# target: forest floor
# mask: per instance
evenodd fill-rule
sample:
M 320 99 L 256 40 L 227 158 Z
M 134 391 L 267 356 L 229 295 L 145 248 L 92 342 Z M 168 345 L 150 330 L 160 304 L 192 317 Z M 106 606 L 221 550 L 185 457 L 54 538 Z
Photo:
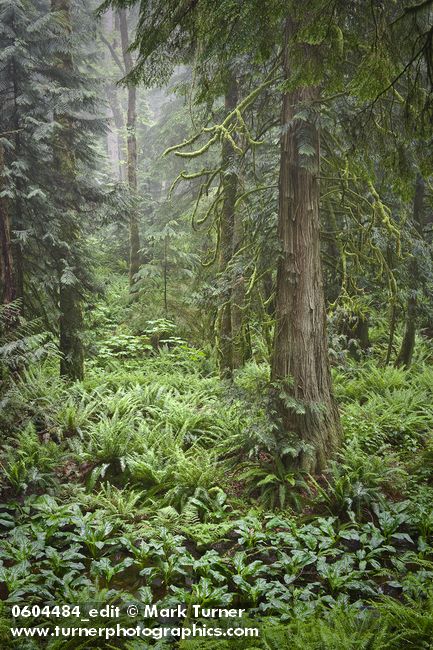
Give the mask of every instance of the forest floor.
M 264 648 L 277 649 L 430 648 L 433 635 L 433 375 L 431 346 L 417 340 L 417 356 L 410 371 L 382 365 L 381 331 L 371 332 L 377 353 L 357 363 L 343 354 L 334 356 L 334 383 L 345 435 L 344 448 L 325 477 L 293 476 L 282 462 L 291 450 L 283 449 L 265 412 L 269 370 L 266 361 L 252 360 L 236 374 L 232 384 L 220 381 L 208 352 L 186 342 L 164 319 L 151 321 L 139 335 L 110 316 L 110 306 L 99 305 L 95 318 L 99 318 L 85 380 L 70 386 L 58 378 L 55 359 L 31 365 L 4 394 L 1 425 L 6 434 L 0 457 L 3 470 L 0 512 L 0 597 L 5 600 L 0 619 L 1 648 L 146 648 L 146 643 L 129 640 L 103 646 L 100 640 L 10 641 L 10 605 L 82 604 L 155 603 L 164 608 L 179 604 L 247 608 L 249 625 L 260 626 L 260 639 L 213 640 L 209 638 L 182 641 L 181 648 Z

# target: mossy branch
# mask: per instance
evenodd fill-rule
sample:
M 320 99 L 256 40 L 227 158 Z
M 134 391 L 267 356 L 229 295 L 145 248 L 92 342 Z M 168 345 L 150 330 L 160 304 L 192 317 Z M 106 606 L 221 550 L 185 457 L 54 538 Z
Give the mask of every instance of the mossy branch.
M 274 77 L 275 67 L 269 74 L 266 80 L 257 87 L 238 104 L 236 108 L 229 112 L 221 123 L 210 127 L 204 127 L 197 133 L 189 139 L 184 141 L 180 144 L 171 146 L 164 151 L 163 156 L 165 156 L 172 152 L 176 155 L 185 158 L 195 158 L 202 155 L 216 142 L 227 138 L 231 143 L 235 151 L 242 153 L 230 134 L 234 129 L 234 124 L 238 123 L 245 134 L 247 140 L 250 145 L 260 144 L 251 137 L 246 126 L 245 122 L 242 117 L 242 113 L 249 107 L 262 92 L 275 81 Z M 200 148 L 193 151 L 185 152 L 181 150 L 195 143 L 203 134 L 213 134 L 207 142 Z M 232 125 L 231 130 L 228 126 Z

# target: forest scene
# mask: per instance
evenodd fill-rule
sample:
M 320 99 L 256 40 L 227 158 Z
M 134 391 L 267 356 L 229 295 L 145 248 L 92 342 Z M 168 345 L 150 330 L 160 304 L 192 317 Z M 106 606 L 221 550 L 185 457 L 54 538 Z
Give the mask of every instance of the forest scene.
M 433 648 L 433 0 L 104 0 L 0 0 L 0 649 L 177 648 L 184 650 L 394 650 Z M 234 619 L 219 617 L 220 637 L 191 635 L 191 626 L 211 625 L 193 607 L 244 610 Z M 117 624 L 147 627 L 148 636 L 90 636 L 83 631 L 97 624 L 104 630 Z M 163 621 L 145 614 L 153 604 L 159 609 L 184 607 L 187 615 Z M 113 607 L 95 623 L 82 615 L 90 607 Z M 57 625 L 82 632 L 41 633 Z M 254 639 L 244 634 L 244 626 L 258 628 Z M 164 627 L 179 627 L 180 633 L 156 633 Z M 241 631 L 233 638 L 225 631 L 230 624 Z M 128 622 L 131 603 L 138 615 Z

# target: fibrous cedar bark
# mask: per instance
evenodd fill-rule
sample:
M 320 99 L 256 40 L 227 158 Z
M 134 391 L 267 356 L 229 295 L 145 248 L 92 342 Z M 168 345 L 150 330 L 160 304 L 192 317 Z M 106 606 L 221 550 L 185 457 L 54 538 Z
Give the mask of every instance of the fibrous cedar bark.
M 127 170 L 128 184 L 135 198 L 137 191 L 137 152 L 136 129 L 136 86 L 132 83 L 128 83 L 127 128 Z M 130 253 L 129 276 L 130 285 L 134 285 L 134 277 L 138 273 L 140 266 L 140 241 L 138 215 L 135 206 L 130 211 L 129 223 Z M 125 8 L 119 11 L 119 23 L 122 51 L 126 75 L 133 70 L 133 62 L 131 54 L 129 50 L 130 45 L 128 32 L 127 17 Z
M 223 293 L 223 304 L 220 310 L 219 319 L 219 352 L 220 372 L 222 377 L 230 377 L 233 370 L 233 340 L 232 317 L 232 292 L 231 279 L 228 272 L 228 268 L 233 256 L 234 248 L 235 207 L 237 191 L 237 176 L 235 166 L 235 152 L 230 141 L 225 139 L 222 146 L 223 194 L 223 202 L 220 225 L 219 272 L 225 284 L 225 289 Z M 229 74 L 225 95 L 225 109 L 228 114 L 237 107 L 238 96 L 237 81 L 233 75 Z
M 308 121 L 297 117 L 297 112 L 319 99 L 319 88 L 310 86 L 304 86 L 283 94 L 281 125 L 278 234 L 281 248 L 277 271 L 276 296 L 276 318 L 272 365 L 272 378 L 276 407 L 284 433 L 295 437 L 299 443 L 299 453 L 293 463 L 299 468 L 311 472 L 319 472 L 325 468 L 328 460 L 340 445 L 340 427 L 338 410 L 333 398 L 327 344 L 326 316 L 320 254 L 319 193 L 318 175 L 320 158 L 319 132 L 313 118 Z M 297 27 L 288 19 L 285 26 L 284 77 L 289 80 L 290 73 L 288 45 Z M 305 46 L 305 56 L 314 56 L 311 47 Z
M 78 243 L 79 231 L 77 216 L 72 210 L 66 210 L 61 223 L 61 236 L 62 242 L 58 247 L 56 254 L 59 277 L 59 346 L 61 354 L 60 369 L 60 375 L 72 380 L 81 380 L 84 375 L 84 353 L 81 336 L 83 328 L 83 321 L 80 291 L 77 280 L 66 279 L 76 262 L 73 257 L 73 252 Z M 74 128 L 70 116 L 58 114 L 55 118 L 62 128 L 53 140 L 53 151 L 61 177 L 62 189 L 67 198 L 76 173 L 76 164 L 73 147 L 72 129 Z M 64 29 L 68 32 L 72 31 L 69 0 L 51 0 L 52 11 L 62 12 Z M 57 60 L 57 66 L 65 72 L 73 72 L 74 68 L 72 57 L 68 52 L 58 53 Z

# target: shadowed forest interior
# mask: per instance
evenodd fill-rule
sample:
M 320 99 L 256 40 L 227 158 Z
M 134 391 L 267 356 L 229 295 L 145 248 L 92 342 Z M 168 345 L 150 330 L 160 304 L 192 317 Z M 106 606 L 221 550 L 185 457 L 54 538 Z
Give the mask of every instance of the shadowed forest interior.
M 184 650 L 362 650 L 433 648 L 433 0 L 105 0 L 0 0 L 0 647 L 6 649 L 177 648 Z M 186 630 L 194 621 L 192 606 L 246 608 L 247 614 L 236 624 L 258 627 L 259 638 L 111 638 L 12 638 L 9 627 L 53 624 L 44 612 L 17 621 L 12 606 L 87 605 L 187 606 Z M 156 629 L 161 623 L 140 617 L 134 622 Z

